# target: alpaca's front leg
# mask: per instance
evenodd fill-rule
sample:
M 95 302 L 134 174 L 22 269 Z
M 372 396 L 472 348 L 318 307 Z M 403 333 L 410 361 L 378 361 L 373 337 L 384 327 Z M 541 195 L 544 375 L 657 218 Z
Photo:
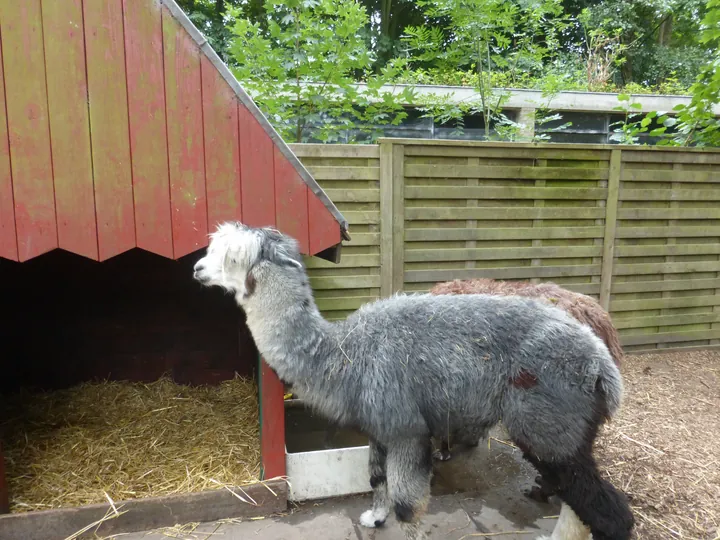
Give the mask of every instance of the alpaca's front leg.
M 395 441 L 388 445 L 387 469 L 388 473 L 388 490 L 390 498 L 396 517 L 404 531 L 406 540 L 426 540 L 427 536 L 423 526 L 422 518 L 426 511 L 430 495 L 430 486 L 432 474 L 432 441 L 428 438 L 410 439 Z
M 364 512 L 360 518 L 360 522 L 363 526 L 372 528 L 382 526 L 385 522 L 389 514 L 390 506 L 388 495 L 387 474 L 386 469 L 387 449 L 379 443 L 371 439 L 369 445 L 369 463 L 370 483 L 373 490 L 373 505 L 372 509 Z

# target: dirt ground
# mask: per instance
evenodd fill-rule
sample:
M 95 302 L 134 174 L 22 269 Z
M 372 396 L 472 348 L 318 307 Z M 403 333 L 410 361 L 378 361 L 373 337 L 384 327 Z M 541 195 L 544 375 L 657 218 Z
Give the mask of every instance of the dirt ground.
M 622 369 L 625 383 L 626 397 L 621 412 L 603 431 L 595 451 L 602 469 L 614 485 L 628 492 L 637 520 L 637 537 L 644 540 L 672 538 L 714 540 L 720 539 L 720 388 L 720 351 L 690 351 L 627 356 Z

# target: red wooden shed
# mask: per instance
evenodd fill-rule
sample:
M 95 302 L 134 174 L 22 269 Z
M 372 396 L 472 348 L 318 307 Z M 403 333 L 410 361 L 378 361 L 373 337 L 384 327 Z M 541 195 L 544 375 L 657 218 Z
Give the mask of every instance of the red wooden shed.
M 65 337 L 77 330 L 86 346 L 101 329 L 108 374 L 149 378 L 161 368 L 179 369 L 181 355 L 190 374 L 205 370 L 219 377 L 238 369 L 236 365 L 208 366 L 208 354 L 227 359 L 251 339 L 226 324 L 220 337 L 221 315 L 211 324 L 206 306 L 187 301 L 203 313 L 182 318 L 177 303 L 152 317 L 139 314 L 159 307 L 149 304 L 153 291 L 173 282 L 171 298 L 184 297 L 192 261 L 180 264 L 206 246 L 216 223 L 236 219 L 253 226 L 272 225 L 298 239 L 304 252 L 337 262 L 341 240 L 347 237 L 347 222 L 266 119 L 208 43 L 173 0 L 0 0 L 0 259 L 0 272 L 26 292 L 4 296 L 17 321 L 31 320 L 18 313 L 35 300 L 62 302 L 67 310 L 58 319 L 47 318 L 48 326 L 61 325 Z M 266 365 L 261 370 L 262 447 L 265 477 L 274 477 L 285 473 L 283 387 Z M 107 289 L 119 289 L 111 299 L 126 315 L 72 317 L 74 304 Z M 69 279 L 43 289 L 65 289 L 65 296 L 34 298 L 32 290 L 40 280 L 62 279 Z M 135 334 L 140 344 L 162 335 L 174 345 L 174 356 L 131 343 Z M 137 273 L 150 282 L 137 296 L 143 307 L 126 304 L 130 282 Z M 76 368 L 79 378 L 101 371 L 96 359 Z M 195 327 L 201 328 L 193 344 L 177 345 L 177 334 L 192 335 Z M 24 368 L 3 366 L 6 381 Z M 128 331 L 128 312 L 144 320 Z M 201 332 L 215 332 L 213 346 L 202 341 Z M 111 351 L 110 327 L 123 350 Z M 21 322 L 4 324 L 21 332 Z M 81 292 L 96 283 L 95 293 Z M 65 318 L 80 321 L 71 328 Z M 227 343 L 223 351 L 217 350 L 217 342 Z M 205 363 L 198 368 L 189 357 Z M 25 334 L 25 343 L 38 337 Z M 38 349 L 39 358 L 48 350 Z

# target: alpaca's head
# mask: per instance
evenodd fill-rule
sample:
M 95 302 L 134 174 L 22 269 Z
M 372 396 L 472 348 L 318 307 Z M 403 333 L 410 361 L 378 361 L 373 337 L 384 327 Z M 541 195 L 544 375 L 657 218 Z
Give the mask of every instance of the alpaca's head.
M 264 278 L 273 267 L 282 268 L 285 272 L 304 274 L 304 268 L 297 241 L 271 228 L 252 228 L 237 222 L 227 222 L 218 226 L 217 231 L 210 235 L 210 242 L 205 256 L 194 265 L 194 278 L 205 286 L 218 286 L 234 293 L 238 301 L 242 303 L 252 295 L 258 282 Z

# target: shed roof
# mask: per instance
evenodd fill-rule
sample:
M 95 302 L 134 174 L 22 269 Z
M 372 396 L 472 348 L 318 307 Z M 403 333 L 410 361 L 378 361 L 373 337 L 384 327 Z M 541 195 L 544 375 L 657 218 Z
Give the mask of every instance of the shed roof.
M 347 238 L 347 221 L 270 124 L 212 48 L 174 0 L 107 0 L 101 3 L 78 0 L 26 0 L 22 2 L 0 2 L 0 108 L 8 119 L 0 122 L 0 257 L 22 262 L 57 248 L 101 261 L 136 247 L 175 259 L 205 247 L 215 223 L 238 219 L 252 226 L 270 225 L 296 237 L 305 253 L 336 260 L 341 239 Z

